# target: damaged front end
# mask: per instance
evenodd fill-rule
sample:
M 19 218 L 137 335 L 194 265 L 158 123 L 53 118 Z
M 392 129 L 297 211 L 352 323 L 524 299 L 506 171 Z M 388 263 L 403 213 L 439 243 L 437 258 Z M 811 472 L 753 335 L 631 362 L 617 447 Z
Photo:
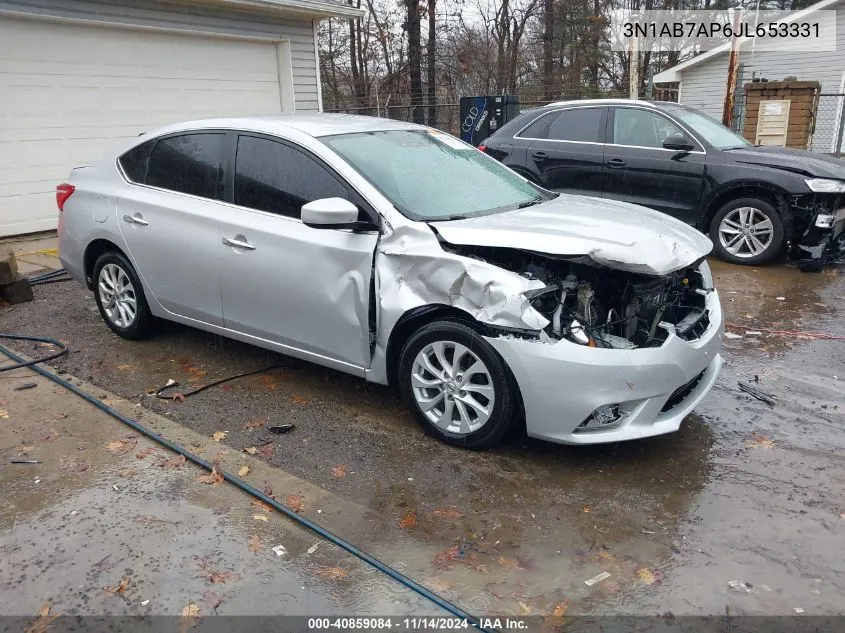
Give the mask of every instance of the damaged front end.
M 547 342 L 564 339 L 572 343 L 590 347 L 612 349 L 629 349 L 659 347 L 672 331 L 683 340 L 695 340 L 707 330 L 709 323 L 706 297 L 713 287 L 707 266 L 699 261 L 662 276 L 648 275 L 613 269 L 584 257 L 553 256 L 514 249 L 471 246 L 458 246 L 440 242 L 445 250 L 488 263 L 542 282 L 544 286 L 524 292 L 533 308 L 549 322 L 537 333 L 515 332 L 502 328 L 503 332 L 525 336 L 535 336 Z
M 845 195 L 817 194 L 802 194 L 793 196 L 789 200 L 790 212 L 793 218 L 792 233 L 794 241 L 793 252 L 799 259 L 798 265 L 811 270 L 841 260 L 845 254 Z

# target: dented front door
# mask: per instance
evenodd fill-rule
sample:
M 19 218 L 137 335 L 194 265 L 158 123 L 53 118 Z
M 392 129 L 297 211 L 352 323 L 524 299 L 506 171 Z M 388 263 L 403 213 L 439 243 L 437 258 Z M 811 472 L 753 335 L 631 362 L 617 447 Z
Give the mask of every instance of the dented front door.
M 322 198 L 347 196 L 347 188 L 322 165 L 296 148 L 260 137 L 243 135 L 239 138 L 233 197 L 235 204 L 222 214 L 219 222 L 220 274 L 224 324 L 226 328 L 357 367 L 368 367 L 370 359 L 368 314 L 373 255 L 378 237 L 376 233 L 356 233 L 346 230 L 309 228 L 299 220 L 299 211 L 303 203 Z

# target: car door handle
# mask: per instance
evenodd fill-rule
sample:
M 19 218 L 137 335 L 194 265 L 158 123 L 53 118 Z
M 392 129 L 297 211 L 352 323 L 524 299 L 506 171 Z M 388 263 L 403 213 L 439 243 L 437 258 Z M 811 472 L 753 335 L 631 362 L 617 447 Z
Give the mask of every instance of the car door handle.
M 542 161 L 544 160 L 548 157 L 546 153 L 541 151 L 538 151 L 531 154 L 532 158 L 533 158 L 538 161 Z
M 234 238 L 224 237 L 222 240 L 222 244 L 236 248 L 247 250 L 254 250 L 257 248 L 255 246 L 244 240 Z
M 145 220 L 143 218 L 140 214 L 132 215 L 125 214 L 123 217 L 123 220 L 129 223 L 136 224 L 142 226 L 148 226 L 149 223 Z
M 607 164 L 608 166 L 614 168 L 623 167 L 627 164 L 626 163 L 623 159 L 616 158 L 615 158 L 608 160 Z

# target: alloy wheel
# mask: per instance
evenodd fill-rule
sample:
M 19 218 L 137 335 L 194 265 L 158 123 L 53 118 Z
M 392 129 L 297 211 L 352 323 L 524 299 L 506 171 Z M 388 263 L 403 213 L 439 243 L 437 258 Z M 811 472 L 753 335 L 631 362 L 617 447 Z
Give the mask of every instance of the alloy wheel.
M 495 404 L 495 390 L 490 372 L 482 360 L 466 346 L 450 341 L 436 341 L 427 345 L 416 355 L 412 368 L 411 385 L 415 401 L 426 418 L 443 431 L 463 435 L 479 430 L 490 418 Z
M 129 276 L 121 267 L 110 262 L 101 268 L 98 278 L 99 299 L 107 317 L 112 324 L 120 328 L 128 328 L 134 323 L 138 312 L 136 292 Z
M 774 235 L 774 227 L 772 222 L 764 212 L 754 207 L 740 207 L 727 213 L 719 225 L 718 234 L 721 245 L 728 253 L 740 258 L 751 258 L 760 255 L 771 246 Z

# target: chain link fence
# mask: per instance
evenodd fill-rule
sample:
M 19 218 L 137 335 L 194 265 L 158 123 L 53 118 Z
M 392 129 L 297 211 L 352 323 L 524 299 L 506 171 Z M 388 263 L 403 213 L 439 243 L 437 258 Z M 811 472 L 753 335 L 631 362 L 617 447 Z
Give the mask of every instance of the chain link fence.
M 845 141 L 842 136 L 845 129 L 845 94 L 820 94 L 815 117 L 813 134 L 811 138 L 810 149 L 815 152 L 831 154 L 842 157 L 845 150 Z

